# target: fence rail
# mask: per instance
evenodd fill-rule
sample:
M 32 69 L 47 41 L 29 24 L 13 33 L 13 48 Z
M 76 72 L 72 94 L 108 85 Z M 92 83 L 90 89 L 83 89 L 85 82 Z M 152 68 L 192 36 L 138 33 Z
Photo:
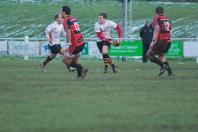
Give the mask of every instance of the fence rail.
M 172 38 L 172 40 L 176 40 L 187 41 L 191 40 L 192 41 L 198 41 L 198 37 L 196 38 Z M 11 38 L 7 37 L 9 38 L 0 38 L 0 41 L 11 40 L 21 41 L 25 40 L 25 36 L 24 38 Z M 46 41 L 46 38 L 28 38 L 29 41 Z M 139 38 L 122 38 L 122 40 L 142 40 Z M 96 41 L 96 38 L 83 38 L 87 41 Z M 66 39 L 61 38 L 62 41 Z M 116 39 L 118 38 L 114 38 L 112 39 Z
M 4 55 L 9 56 L 32 56 L 30 57 L 39 56 L 45 56 L 51 51 L 49 51 L 47 42 L 46 38 L 30 38 L 27 36 L 23 37 L 25 38 L 0 38 L 0 56 Z M 192 57 L 197 57 L 198 59 L 198 37 L 196 38 L 172 38 L 172 42 L 171 47 L 168 53 L 168 56 L 173 58 Z M 121 46 L 120 47 L 116 47 L 112 46 L 110 50 L 110 55 L 114 56 L 135 57 L 141 58 L 142 56 L 142 48 L 141 39 L 139 38 L 122 38 L 123 42 Z M 101 56 L 97 48 L 96 42 L 96 38 L 85 38 L 86 44 L 84 49 L 82 53 L 85 57 L 101 57 Z M 69 46 L 65 43 L 65 39 L 62 38 L 61 41 L 62 46 L 68 47 L 66 46 Z M 112 38 L 115 39 L 117 38 Z

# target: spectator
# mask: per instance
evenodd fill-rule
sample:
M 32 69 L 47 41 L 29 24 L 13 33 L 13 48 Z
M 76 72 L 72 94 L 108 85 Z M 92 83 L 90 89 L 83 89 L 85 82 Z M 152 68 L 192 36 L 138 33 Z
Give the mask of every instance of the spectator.
M 153 37 L 153 33 L 154 29 L 152 24 L 150 23 L 148 22 L 150 21 L 146 21 L 146 24 L 141 28 L 140 32 L 140 36 L 142 40 L 143 50 L 143 60 L 142 58 L 143 62 L 147 62 L 146 54 L 148 50 Z

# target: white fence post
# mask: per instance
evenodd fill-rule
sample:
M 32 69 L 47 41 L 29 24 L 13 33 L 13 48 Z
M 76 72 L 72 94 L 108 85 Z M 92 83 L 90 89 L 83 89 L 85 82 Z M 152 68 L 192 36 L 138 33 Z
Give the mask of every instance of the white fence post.
M 198 63 L 198 52 L 196 58 L 196 63 Z M 198 35 L 197 38 L 196 44 L 198 45 Z
M 26 35 L 24 39 L 25 43 L 25 49 L 24 60 L 28 60 L 29 58 L 28 54 L 29 52 L 28 43 L 29 45 L 28 41 L 29 43 L 29 37 Z

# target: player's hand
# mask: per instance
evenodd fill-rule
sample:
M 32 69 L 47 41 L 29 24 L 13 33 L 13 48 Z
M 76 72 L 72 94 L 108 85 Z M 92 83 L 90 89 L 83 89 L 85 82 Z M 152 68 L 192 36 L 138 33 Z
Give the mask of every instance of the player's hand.
M 119 37 L 117 40 L 118 43 L 121 43 L 122 41 L 121 37 L 120 39 Z
M 68 48 L 65 48 L 65 52 L 68 52 Z
M 48 40 L 49 44 L 52 44 L 52 40 L 50 39 Z
M 113 46 L 120 46 L 121 40 L 119 39 L 117 40 L 112 40 L 111 43 Z
M 151 43 L 149 47 L 150 48 L 154 47 L 153 46 L 153 43 Z

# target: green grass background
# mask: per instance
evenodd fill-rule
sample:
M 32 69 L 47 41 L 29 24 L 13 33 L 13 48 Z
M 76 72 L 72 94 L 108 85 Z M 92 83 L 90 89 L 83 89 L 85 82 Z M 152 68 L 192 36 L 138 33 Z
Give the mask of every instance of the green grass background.
M 94 4 L 91 2 L 75 2 L 69 1 L 53 3 L 54 2 L 40 2 L 32 3 L 24 2 L 26 3 L 12 2 L 4 2 L 0 1 L 0 37 L 23 37 L 28 34 L 31 37 L 44 37 L 44 30 L 48 24 L 52 22 L 54 18 L 54 15 L 60 11 L 63 5 L 69 5 L 72 9 L 72 13 L 78 20 L 81 26 L 84 37 L 95 37 L 94 28 L 93 29 L 94 24 L 97 20 L 97 15 L 101 12 L 106 12 L 110 19 L 120 24 L 123 18 L 122 9 L 122 3 L 115 1 L 101 1 Z M 129 36 L 133 35 L 133 37 L 139 37 L 138 35 L 140 27 L 144 25 L 145 20 L 151 20 L 154 15 L 154 8 L 158 5 L 162 5 L 165 9 L 166 14 L 170 19 L 173 25 L 173 37 L 196 37 L 198 29 L 198 3 L 185 3 L 181 2 L 177 3 L 155 2 L 142 2 L 134 1 L 132 4 L 132 23 L 128 23 Z

